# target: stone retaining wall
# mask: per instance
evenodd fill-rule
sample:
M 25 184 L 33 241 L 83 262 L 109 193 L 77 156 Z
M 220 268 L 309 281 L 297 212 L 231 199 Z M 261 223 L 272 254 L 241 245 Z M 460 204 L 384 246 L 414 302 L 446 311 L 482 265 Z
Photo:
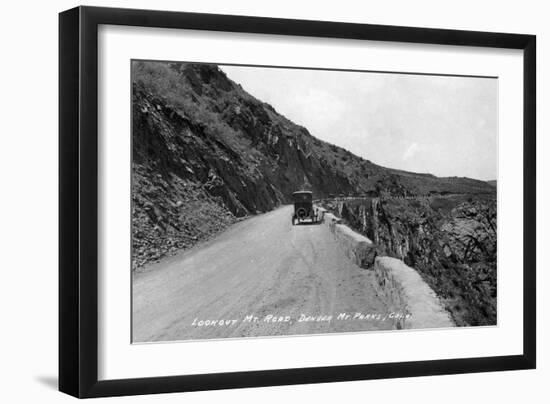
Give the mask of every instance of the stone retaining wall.
M 375 286 L 379 295 L 385 300 L 389 313 L 393 313 L 395 329 L 405 329 L 455 327 L 454 323 L 435 293 L 424 281 L 418 272 L 398 259 L 385 256 L 378 256 L 379 251 L 372 241 L 343 224 L 339 218 L 319 207 L 324 217 L 324 222 L 340 245 L 346 256 L 361 268 L 373 269 L 376 281 Z
M 399 259 L 390 257 L 376 257 L 374 267 L 376 279 L 376 286 L 380 295 L 385 299 L 391 311 L 402 314 L 410 314 L 409 318 L 396 318 L 396 327 L 410 329 L 452 327 L 456 326 L 433 290 L 424 282 L 419 273 Z

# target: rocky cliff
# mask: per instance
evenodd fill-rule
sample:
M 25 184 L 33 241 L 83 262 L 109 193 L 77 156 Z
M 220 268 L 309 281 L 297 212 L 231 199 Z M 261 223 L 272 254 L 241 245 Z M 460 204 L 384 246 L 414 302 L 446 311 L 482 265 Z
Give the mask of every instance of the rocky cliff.
M 324 205 L 341 217 L 353 228 L 368 236 L 382 251 L 381 255 L 387 255 L 399 258 L 419 272 L 423 278 L 442 300 L 457 325 L 496 325 L 496 265 L 497 251 L 496 194 L 477 195 L 457 195 L 415 198 L 368 198 L 350 201 L 326 201 Z
M 440 178 L 427 174 L 418 174 L 384 168 L 341 148 L 317 139 L 304 128 L 295 124 L 276 112 L 273 107 L 255 98 L 230 79 L 216 65 L 133 61 L 132 66 L 132 131 L 133 267 L 137 268 L 172 252 L 190 247 L 218 232 L 242 217 L 267 211 L 290 201 L 291 193 L 300 189 L 312 190 L 317 198 L 338 195 L 405 196 L 450 193 L 494 193 L 494 188 L 485 182 L 464 178 Z

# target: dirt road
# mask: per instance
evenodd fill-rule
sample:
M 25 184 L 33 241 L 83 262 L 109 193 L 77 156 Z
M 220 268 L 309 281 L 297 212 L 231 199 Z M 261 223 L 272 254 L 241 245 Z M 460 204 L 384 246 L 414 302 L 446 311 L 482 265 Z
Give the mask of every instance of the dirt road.
M 386 318 L 387 311 L 372 286 L 373 274 L 352 264 L 343 254 L 326 225 L 291 226 L 291 205 L 239 222 L 211 241 L 179 255 L 165 259 L 133 275 L 133 342 L 139 342 L 307 334 L 385 329 L 391 328 L 392 321 Z

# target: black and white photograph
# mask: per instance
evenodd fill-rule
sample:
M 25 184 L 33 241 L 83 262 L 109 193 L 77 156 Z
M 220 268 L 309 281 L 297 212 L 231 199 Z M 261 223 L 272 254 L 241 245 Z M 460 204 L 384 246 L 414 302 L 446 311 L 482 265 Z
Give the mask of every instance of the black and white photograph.
M 131 61 L 131 264 L 131 343 L 145 343 L 242 338 L 377 332 L 404 332 L 408 330 L 498 326 L 497 283 L 498 77 L 446 75 L 242 65 L 135 59 Z

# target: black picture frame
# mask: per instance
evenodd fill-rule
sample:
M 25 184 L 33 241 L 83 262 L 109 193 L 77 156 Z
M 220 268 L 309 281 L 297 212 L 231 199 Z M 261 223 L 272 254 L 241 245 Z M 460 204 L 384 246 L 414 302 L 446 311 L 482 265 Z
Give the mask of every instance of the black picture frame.
M 527 35 L 314 21 L 174 12 L 86 7 L 78 7 L 59 14 L 59 319 L 59 390 L 80 398 L 298 384 L 511 370 L 536 368 L 536 74 L 536 36 Z M 317 37 L 383 41 L 518 49 L 523 50 L 524 71 L 523 84 L 523 181 L 524 220 L 523 239 L 523 355 L 490 357 L 289 369 L 98 381 L 98 139 L 98 28 L 100 24 Z

